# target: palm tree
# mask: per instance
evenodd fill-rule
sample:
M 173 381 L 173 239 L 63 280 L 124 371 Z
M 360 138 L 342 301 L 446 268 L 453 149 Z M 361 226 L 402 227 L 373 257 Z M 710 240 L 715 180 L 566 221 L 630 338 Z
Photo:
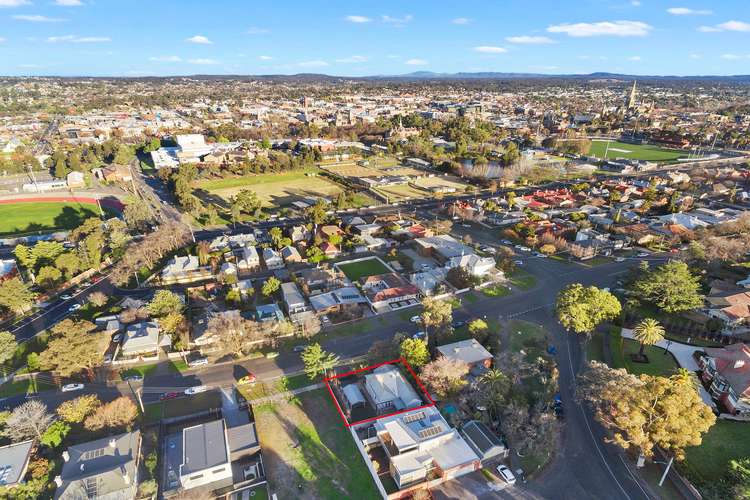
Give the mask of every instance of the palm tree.
M 491 411 L 492 415 L 497 416 L 499 412 L 498 410 L 505 401 L 505 397 L 510 385 L 509 379 L 499 369 L 491 369 L 483 374 L 479 380 L 481 385 L 482 393 L 486 405 Z
M 201 265 L 205 265 L 208 261 L 210 256 L 210 244 L 206 241 L 200 241 L 197 245 L 197 254 L 199 261 Z
M 653 345 L 664 339 L 665 331 L 658 321 L 652 318 L 645 318 L 636 325 L 633 331 L 635 339 L 641 343 L 641 346 L 639 352 L 639 356 L 643 358 L 645 345 Z

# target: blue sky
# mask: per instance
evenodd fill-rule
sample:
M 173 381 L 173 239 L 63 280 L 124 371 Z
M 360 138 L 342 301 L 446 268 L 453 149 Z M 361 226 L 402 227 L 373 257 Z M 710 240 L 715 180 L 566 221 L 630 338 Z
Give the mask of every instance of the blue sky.
M 422 70 L 442 72 L 481 71 L 558 73 L 621 72 L 632 74 L 750 74 L 750 9 L 746 0 L 695 1 L 615 0 L 536 0 L 391 1 L 368 2 L 309 0 L 254 1 L 250 0 L 0 0 L 0 75 L 79 75 L 114 76 L 209 74 L 286 74 L 310 72 L 353 76 L 406 73 Z

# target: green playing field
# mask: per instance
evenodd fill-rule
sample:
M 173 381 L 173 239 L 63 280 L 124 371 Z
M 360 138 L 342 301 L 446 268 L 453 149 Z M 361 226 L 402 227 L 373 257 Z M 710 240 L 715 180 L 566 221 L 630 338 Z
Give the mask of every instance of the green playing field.
M 607 159 L 612 159 L 621 158 L 662 162 L 668 162 L 687 157 L 688 153 L 679 150 L 667 149 L 652 145 L 644 145 L 632 144 L 616 141 L 609 141 L 609 147 L 606 140 L 593 140 L 589 155 L 604 159 L 605 150 L 607 153 Z

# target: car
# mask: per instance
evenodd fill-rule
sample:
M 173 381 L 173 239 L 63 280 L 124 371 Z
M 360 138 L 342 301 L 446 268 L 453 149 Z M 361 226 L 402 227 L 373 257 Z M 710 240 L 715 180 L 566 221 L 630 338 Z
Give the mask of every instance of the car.
M 459 320 L 452 322 L 452 327 L 455 328 L 459 328 L 465 325 L 466 325 L 466 321 Z
M 331 322 L 327 315 L 324 315 L 320 317 L 321 322 L 323 325 L 327 325 L 331 323 Z
M 414 323 L 418 323 L 422 321 L 422 319 L 420 315 L 415 315 L 410 318 L 410 322 Z
M 503 465 L 498 465 L 496 470 L 503 480 L 510 485 L 515 484 L 516 479 L 511 470 L 507 466 Z
M 636 253 L 637 257 L 648 257 L 649 255 L 649 253 L 647 252 L 642 252 L 644 251 Z
M 176 398 L 180 396 L 180 393 L 176 392 L 169 392 L 161 394 L 159 399 L 163 401 L 172 399 Z
M 61 389 L 62 392 L 69 392 L 81 390 L 84 388 L 84 384 L 78 383 L 70 383 L 72 384 L 67 384 L 62 386 Z
M 519 265 L 523 265 L 523 261 L 521 260 L 516 260 L 515 259 L 514 264 Z
M 624 262 L 625 260 L 625 258 L 623 257 L 616 257 L 615 260 L 615 262 Z
M 104 356 L 103 361 L 106 364 L 111 363 L 113 358 L 113 355 L 109 353 Z
M 73 296 L 69 294 L 64 294 L 59 297 L 63 300 L 66 301 L 73 299 Z
M 303 344 L 301 345 L 297 345 L 293 347 L 292 351 L 296 353 L 299 353 L 304 351 L 308 346 L 309 345 Z
M 423 331 L 419 331 L 412 335 L 413 340 L 414 339 L 423 339 L 426 337 L 426 333 Z
M 122 334 L 116 334 L 112 337 L 112 341 L 115 343 L 119 343 L 122 339 Z
M 204 357 L 200 357 L 202 358 L 197 358 L 192 360 L 187 363 L 191 367 L 206 365 L 208 364 L 208 358 Z
M 74 303 L 76 304 L 72 304 L 68 309 L 68 312 L 74 312 L 78 310 L 82 307 L 81 304 L 77 303 Z
M 541 258 L 547 258 L 547 255 L 539 252 L 535 252 L 533 255 L 536 257 Z
M 256 382 L 256 377 L 253 373 L 248 373 L 248 374 L 242 377 L 237 381 L 237 385 L 242 385 L 251 384 Z
M 208 390 L 208 387 L 204 385 L 200 385 L 202 386 L 195 386 L 184 390 L 184 394 L 187 395 L 192 395 L 204 392 Z
M 494 254 L 497 253 L 497 250 L 492 247 L 488 247 L 486 246 L 481 248 L 481 250 L 485 252 L 490 254 Z
M 673 248 L 669 250 L 669 252 L 675 254 L 673 253 L 678 253 L 679 251 L 679 249 L 677 248 Z
M 510 240 L 504 239 L 500 242 L 504 245 L 513 245 L 513 244 Z
M 123 380 L 129 382 L 136 382 L 141 381 L 143 380 L 143 376 L 136 374 L 125 377 Z
M 88 281 L 80 284 L 81 287 L 85 289 L 86 288 L 88 288 L 92 286 L 92 283 Z

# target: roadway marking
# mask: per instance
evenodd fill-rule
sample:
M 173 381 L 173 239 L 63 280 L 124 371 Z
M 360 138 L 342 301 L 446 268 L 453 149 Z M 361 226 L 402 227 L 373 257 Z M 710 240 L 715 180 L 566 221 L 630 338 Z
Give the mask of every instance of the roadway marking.
M 644 494 L 646 498 L 651 499 L 651 497 L 643 488 L 638 480 L 632 472 L 621 455 L 618 456 L 623 464 L 623 465 L 633 481 L 634 481 L 639 488 Z
M 585 413 L 581 405 L 574 400 L 574 402 L 582 414 L 583 418 L 592 440 L 601 459 L 607 470 L 625 497 L 630 500 L 629 496 L 621 484 L 617 479 L 611 468 L 607 462 L 602 451 L 601 450 L 598 441 L 594 435 Z M 574 389 L 576 383 L 575 378 L 576 374 L 573 368 L 570 344 L 568 341 L 568 337 L 566 337 L 566 344 L 569 362 L 569 366 L 571 371 Z

